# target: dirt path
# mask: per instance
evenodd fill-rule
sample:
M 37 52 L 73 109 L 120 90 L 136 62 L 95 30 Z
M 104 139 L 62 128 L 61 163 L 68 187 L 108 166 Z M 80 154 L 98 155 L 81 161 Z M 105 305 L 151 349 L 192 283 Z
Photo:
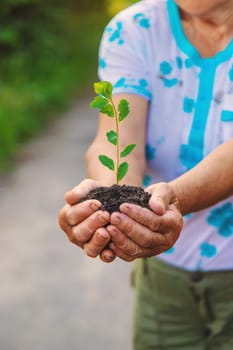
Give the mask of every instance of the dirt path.
M 31 143 L 23 150 L 19 164 L 10 177 L 0 180 L 0 294 L 0 350 L 97 350 L 130 350 L 132 299 L 133 293 L 129 286 L 130 264 L 119 261 L 109 265 L 87 257 L 77 248 L 68 241 L 57 225 L 57 214 L 63 203 L 63 193 L 81 180 L 85 175 L 83 156 L 86 148 L 93 135 L 97 119 L 95 113 L 88 109 L 88 100 L 84 99 L 71 108 L 69 112 L 48 129 L 41 137 Z

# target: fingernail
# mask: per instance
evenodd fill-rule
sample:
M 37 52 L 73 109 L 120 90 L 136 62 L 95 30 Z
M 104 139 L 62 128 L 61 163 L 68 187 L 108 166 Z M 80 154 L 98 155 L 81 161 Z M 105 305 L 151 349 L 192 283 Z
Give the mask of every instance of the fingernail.
M 120 215 L 114 213 L 114 215 L 112 217 L 111 223 L 115 225 L 118 225 L 120 223 L 121 219 Z
M 110 225 L 107 227 L 107 230 L 110 234 L 112 238 L 116 236 L 118 234 L 118 230 L 115 228 L 116 227 L 112 225 L 114 224 Z
M 129 204 L 122 204 L 121 208 L 122 208 L 124 212 L 129 213 L 130 213 L 130 212 L 132 208 Z
M 109 238 L 109 234 L 105 231 L 101 230 L 97 232 L 100 237 L 101 238 L 105 240 Z
M 92 202 L 90 205 L 91 209 L 94 211 L 98 210 L 100 208 L 101 204 L 102 203 Z
M 115 258 L 115 256 L 113 255 L 105 255 L 104 257 L 104 261 L 107 262 L 112 262 Z
M 106 254 L 106 259 L 110 261 L 111 260 L 115 257 L 114 256 L 113 254 L 108 254 L 107 256 Z
M 97 217 L 99 221 L 100 220 L 102 223 L 106 223 L 109 219 L 109 217 L 108 213 L 104 212 L 100 212 L 102 213 L 99 213 Z

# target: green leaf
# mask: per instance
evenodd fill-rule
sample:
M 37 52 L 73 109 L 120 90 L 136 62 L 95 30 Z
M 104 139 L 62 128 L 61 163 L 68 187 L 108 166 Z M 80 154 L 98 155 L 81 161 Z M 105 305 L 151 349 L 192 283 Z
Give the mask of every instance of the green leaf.
M 129 109 L 129 102 L 127 100 L 123 99 L 121 100 L 120 101 L 118 105 L 119 118 L 119 122 L 120 122 L 128 116 L 130 110 Z
M 120 156 L 121 158 L 125 157 L 131 153 L 134 148 L 135 148 L 136 144 L 131 144 L 127 146 L 126 146 L 124 150 L 121 152 Z
M 128 163 L 126 162 L 122 163 L 121 163 L 118 169 L 117 173 L 117 177 L 118 181 L 122 180 L 123 177 L 127 174 L 128 168 Z
M 99 159 L 102 164 L 111 170 L 114 170 L 115 166 L 114 165 L 114 161 L 110 158 L 107 156 L 103 155 L 99 155 L 98 159 Z
M 108 99 L 107 101 L 104 97 L 98 96 L 97 95 L 91 103 L 90 102 L 90 107 L 93 108 L 101 109 L 108 104 Z
M 101 112 L 107 115 L 108 116 L 113 118 L 114 116 L 114 110 L 112 105 L 110 104 L 108 104 L 100 108 L 100 112 Z
M 111 83 L 107 81 L 101 81 L 103 82 L 98 82 L 94 83 L 94 87 L 95 93 L 99 95 L 103 95 L 105 98 L 110 99 L 112 97 L 112 93 L 113 87 Z
M 108 132 L 107 133 L 106 135 L 109 142 L 116 146 L 118 141 L 118 137 L 116 132 L 112 130 Z

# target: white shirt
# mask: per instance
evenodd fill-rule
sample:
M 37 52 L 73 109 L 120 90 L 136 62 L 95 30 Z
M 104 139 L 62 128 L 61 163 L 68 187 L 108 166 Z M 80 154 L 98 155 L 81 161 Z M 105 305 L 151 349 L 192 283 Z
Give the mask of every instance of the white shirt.
M 217 146 L 226 140 L 233 137 L 233 39 L 224 50 L 210 58 L 202 58 L 184 34 L 177 7 L 173 0 L 145 0 L 137 3 L 124 10 L 114 17 L 105 30 L 101 43 L 99 54 L 99 76 L 101 80 L 107 80 L 112 82 L 114 86 L 114 93 L 132 93 L 141 95 L 150 101 L 150 108 L 148 118 L 146 153 L 148 167 L 144 182 L 145 186 L 161 181 L 170 181 L 195 165 Z M 233 196 L 208 209 L 186 216 L 183 230 L 179 239 L 171 249 L 158 257 L 164 261 L 191 271 L 199 269 L 204 270 L 212 270 L 233 269 Z

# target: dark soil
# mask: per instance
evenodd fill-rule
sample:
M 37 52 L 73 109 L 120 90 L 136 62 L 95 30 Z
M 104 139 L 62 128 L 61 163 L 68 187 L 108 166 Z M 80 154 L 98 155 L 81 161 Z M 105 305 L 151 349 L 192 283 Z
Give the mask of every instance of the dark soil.
M 112 213 L 119 210 L 120 205 L 123 203 L 132 203 L 138 205 L 142 207 L 149 208 L 148 203 L 151 195 L 147 192 L 145 192 L 141 187 L 122 185 L 124 186 L 114 185 L 108 187 L 98 187 L 90 191 L 85 200 L 90 199 L 95 199 L 99 200 L 102 204 L 101 209 Z

